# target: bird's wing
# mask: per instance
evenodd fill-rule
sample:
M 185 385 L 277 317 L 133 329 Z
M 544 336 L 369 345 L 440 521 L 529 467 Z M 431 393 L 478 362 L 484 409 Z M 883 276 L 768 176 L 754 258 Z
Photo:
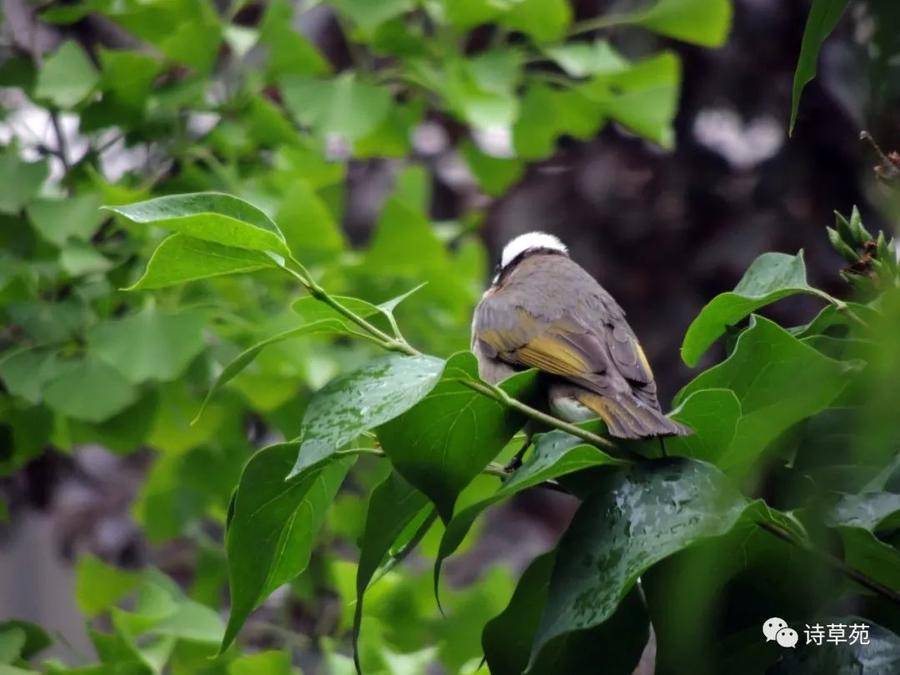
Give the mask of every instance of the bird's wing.
M 603 394 L 632 392 L 646 395 L 647 403 L 656 406 L 653 375 L 639 342 L 625 319 L 624 313 L 608 293 L 584 272 L 585 279 L 579 279 L 579 295 L 562 292 L 549 301 L 545 295 L 539 296 L 514 283 L 482 302 L 473 327 L 476 338 L 500 359 L 514 365 L 536 368 L 565 378 Z

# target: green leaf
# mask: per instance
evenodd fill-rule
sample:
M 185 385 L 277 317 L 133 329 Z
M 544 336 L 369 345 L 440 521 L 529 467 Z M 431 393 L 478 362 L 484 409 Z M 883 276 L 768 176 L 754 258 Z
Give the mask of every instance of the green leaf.
M 46 58 L 39 71 L 34 95 L 38 99 L 45 100 L 55 107 L 62 108 L 71 108 L 84 100 L 97 84 L 99 77 L 93 65 L 83 50 L 76 42 L 70 40 L 63 43 L 53 54 Z
M 20 657 L 26 660 L 53 644 L 53 640 L 42 627 L 27 621 L 13 619 L 4 621 L 0 625 L 0 632 L 12 629 L 17 629 L 23 632 L 25 636 L 25 641 L 20 650 Z
M 572 11 L 567 0 L 518 0 L 510 4 L 510 9 L 499 18 L 499 23 L 510 29 L 524 33 L 528 35 L 537 42 L 549 42 L 563 37 L 572 19 Z
M 16 214 L 31 201 L 38 192 L 49 174 L 49 167 L 46 159 L 35 162 L 25 162 L 18 157 L 16 146 L 8 146 L 0 155 L 0 213 L 11 214 Z
M 492 21 L 514 4 L 515 0 L 444 0 L 443 9 L 448 21 L 453 25 L 462 30 L 467 30 L 484 23 Z
M 226 539 L 231 595 L 231 611 L 220 651 L 226 650 L 251 611 L 276 588 L 292 579 L 306 568 L 312 551 L 316 534 L 324 521 L 326 512 L 352 463 L 352 458 L 333 461 L 285 480 L 296 458 L 296 443 L 282 443 L 262 449 L 253 456 L 244 469 L 233 500 Z
M 352 142 L 373 131 L 386 116 L 392 103 L 392 96 L 388 89 L 358 81 L 355 74 L 350 72 L 328 80 L 297 76 L 282 77 L 282 90 L 287 107 L 301 123 L 313 127 L 320 135 L 335 134 Z
M 434 585 L 437 590 L 440 571 L 443 561 L 455 552 L 478 517 L 485 509 L 524 490 L 556 478 L 592 467 L 607 465 L 618 465 L 622 463 L 598 449 L 567 433 L 556 430 L 537 437 L 534 449 L 527 461 L 506 480 L 496 492 L 456 513 L 446 526 L 434 567 Z
M 328 260 L 345 248 L 345 241 L 339 225 L 322 199 L 304 182 L 296 182 L 292 187 L 290 193 L 282 203 L 277 213 L 277 221 L 294 256 L 305 263 L 312 263 Z
M 843 545 L 844 560 L 849 567 L 859 571 L 897 593 L 900 593 L 900 552 L 893 546 L 880 540 L 871 532 L 859 527 L 837 526 Z
M 264 253 L 225 246 L 182 234 L 176 233 L 163 240 L 154 252 L 147 264 L 144 274 L 132 285 L 124 290 L 151 290 L 198 280 L 231 274 L 246 273 L 275 267 L 275 262 Z
M 731 26 L 732 10 L 731 0 L 659 0 L 654 6 L 632 16 L 627 22 L 676 39 L 707 47 L 718 47 L 725 43 Z
M 100 253 L 90 244 L 79 241 L 71 241 L 61 249 L 59 257 L 59 265 L 69 276 L 76 277 L 105 272 L 113 266 L 113 262 Z
M 706 389 L 731 389 L 740 401 L 742 411 L 732 442 L 717 458 L 718 465 L 727 469 L 749 466 L 762 451 L 783 431 L 793 424 L 822 410 L 830 404 L 846 386 L 850 364 L 829 358 L 799 341 L 778 325 L 762 317 L 753 315 L 749 327 L 739 337 L 734 352 L 726 361 L 704 372 L 683 388 L 676 397 L 676 404 L 681 404 L 691 393 Z
M 5 664 L 10 664 L 18 660 L 26 642 L 26 636 L 25 631 L 16 626 L 7 626 L 0 627 L 0 670 L 4 670 L 9 667 Z
M 727 327 L 736 323 L 757 309 L 797 293 L 818 294 L 817 290 L 808 285 L 802 250 L 795 256 L 779 253 L 764 253 L 752 263 L 733 291 L 719 294 L 704 307 L 688 328 L 681 349 L 682 358 L 687 365 L 694 366 L 712 343 L 724 333 Z
M 179 377 L 194 358 L 202 352 L 205 346 L 202 333 L 205 317 L 197 313 L 164 314 L 153 309 L 147 309 L 141 312 L 122 319 L 105 321 L 92 327 L 87 333 L 88 349 L 99 358 L 115 368 L 131 382 L 137 384 L 150 380 L 169 381 Z
M 226 194 L 211 192 L 202 192 L 167 196 L 127 205 L 102 207 L 137 223 L 147 223 L 206 241 L 235 248 L 258 251 L 269 251 L 285 255 L 290 254 L 283 235 L 275 224 L 265 213 L 243 200 Z
M 395 310 L 402 302 L 427 285 L 427 281 L 401 294 L 381 303 L 377 306 L 380 311 L 387 316 L 393 316 Z
M 291 661 L 291 654 L 286 651 L 272 651 L 259 652 L 238 657 L 228 665 L 228 675 L 293 675 L 294 671 Z
M 260 43 L 268 48 L 267 72 L 271 80 L 284 75 L 319 75 L 327 73 L 330 68 L 328 63 L 313 45 L 302 35 L 293 28 L 294 7 L 288 0 L 276 0 L 268 4 L 265 15 L 260 25 Z
M 356 604 L 353 623 L 354 649 L 358 669 L 358 642 L 363 610 L 364 594 L 372 578 L 390 550 L 395 541 L 409 524 L 428 504 L 427 497 L 413 487 L 394 470 L 388 477 L 375 488 L 370 499 L 364 531 L 360 541 L 360 553 L 356 579 Z
M 597 40 L 593 42 L 570 42 L 560 45 L 545 47 L 544 52 L 571 77 L 580 78 L 595 75 L 608 75 L 626 71 L 630 66 L 629 62 L 605 40 Z
M 40 402 L 44 385 L 58 374 L 59 364 L 56 350 L 23 348 L 5 353 L 0 357 L 0 377 L 9 393 L 23 398 L 34 406 Z
M 49 407 L 69 417 L 90 422 L 100 422 L 109 418 L 128 407 L 137 400 L 138 392 L 119 372 L 101 360 L 88 356 L 61 364 L 56 376 L 44 387 L 44 400 Z
M 153 81 L 163 67 L 163 63 L 158 59 L 150 55 L 136 51 L 99 49 L 99 57 L 102 69 L 101 88 L 107 93 L 113 103 L 135 111 L 142 111 L 153 88 Z M 105 93 L 103 102 L 107 102 Z
M 366 267 L 379 270 L 380 274 L 390 274 L 421 279 L 425 272 L 446 269 L 448 265 L 448 258 L 446 248 L 438 238 L 425 215 L 398 198 L 392 197 L 388 201 L 380 216 L 368 251 L 364 261 Z
M 897 525 L 900 512 L 900 495 L 888 492 L 870 492 L 857 495 L 842 495 L 825 515 L 825 524 L 837 530 L 843 542 L 844 558 L 847 564 L 892 589 L 900 593 L 900 554 L 895 547 L 878 539 L 874 531 L 881 529 L 889 531 Z
M 293 477 L 333 456 L 336 451 L 363 432 L 383 424 L 407 411 L 431 391 L 437 383 L 444 369 L 445 361 L 431 356 L 406 356 L 391 354 L 373 360 L 358 370 L 341 376 L 329 383 L 314 395 L 305 412 L 296 462 L 289 475 Z
M 602 672 L 606 675 L 629 675 L 634 671 L 649 636 L 649 624 L 646 611 L 638 591 L 634 589 L 621 604 L 612 618 L 598 629 L 563 636 L 545 647 L 537 661 L 528 672 L 534 675 L 551 675 L 555 673 L 573 673 Z M 486 660 L 492 675 L 521 675 L 528 665 L 529 648 L 536 632 L 542 611 L 547 601 L 547 594 L 556 551 L 552 551 L 535 559 L 524 572 L 507 607 L 486 625 L 482 637 L 482 642 Z
M 533 665 L 544 646 L 560 636 L 598 626 L 610 618 L 643 572 L 662 559 L 700 540 L 725 534 L 735 525 L 747 506 L 747 502 L 722 474 L 709 465 L 691 460 L 678 459 L 631 467 L 602 477 L 594 493 L 583 502 L 559 544 L 555 565 L 551 576 L 548 597 L 532 647 L 530 660 Z
M 26 213 L 37 231 L 45 240 L 60 247 L 70 238 L 88 242 L 103 220 L 104 215 L 99 210 L 100 203 L 98 198 L 91 194 L 69 196 L 65 199 L 37 199 L 27 206 Z
M 475 127 L 487 130 L 511 126 L 518 113 L 518 100 L 515 91 L 522 74 L 521 56 L 517 51 L 510 49 L 494 49 L 471 58 L 453 58 L 446 63 L 442 74 L 437 73 L 430 85 L 443 95 L 448 105 L 458 117 Z
M 704 389 L 695 391 L 686 397 L 680 406 L 672 414 L 673 418 L 687 425 L 695 432 L 691 435 L 667 438 L 665 442 L 667 451 L 671 455 L 684 456 L 717 464 L 720 457 L 730 446 L 735 434 L 742 412 L 741 402 L 731 389 Z
M 457 495 L 499 452 L 523 423 L 522 417 L 502 404 L 467 387 L 460 380 L 477 378 L 477 361 L 470 352 L 460 352 L 449 359 L 440 382 L 430 393 L 405 413 L 380 426 L 377 433 L 382 446 L 397 471 L 408 481 L 433 501 L 445 523 L 451 519 Z M 528 392 L 535 380 L 536 372 L 528 371 L 509 378 L 499 385 L 510 397 L 517 398 Z
M 345 332 L 345 326 L 341 322 L 326 318 L 281 332 L 258 342 L 245 350 L 227 364 L 218 375 L 209 389 L 196 415 L 192 421 L 192 425 L 196 423 L 202 415 L 213 396 L 226 384 L 235 377 L 254 360 L 262 350 L 271 345 L 306 335 Z
M 805 26 L 793 82 L 789 134 L 792 134 L 797 120 L 800 99 L 804 88 L 816 75 L 818 55 L 823 43 L 834 29 L 849 4 L 849 0 L 814 0 Z
M 826 642 L 822 645 L 810 644 L 791 649 L 784 650 L 784 655 L 767 673 L 771 675 L 817 675 L 825 673 L 864 675 L 889 675 L 897 672 L 900 667 L 900 636 L 866 618 L 849 616 L 815 620 L 824 626 L 828 624 L 863 625 L 868 627 L 868 640 L 866 645 L 860 642 L 836 644 Z
M 341 325 L 346 332 L 356 331 L 360 330 L 356 324 L 329 305 L 312 296 L 308 295 L 300 298 L 291 305 L 291 309 L 298 315 L 305 324 L 328 320 L 335 322 Z M 380 312 L 378 307 L 367 301 L 349 296 L 332 295 L 334 299 L 343 306 L 364 319 Z
M 608 115 L 639 135 L 657 143 L 665 149 L 674 148 L 674 134 L 673 123 L 680 93 L 681 68 L 679 58 L 674 53 L 665 52 L 633 64 L 627 71 L 605 75 L 596 75 L 590 84 L 598 100 L 605 102 L 605 110 Z
M 333 4 L 339 12 L 349 19 L 367 36 L 371 36 L 378 27 L 385 22 L 413 8 L 413 0 L 382 0 L 378 2 L 372 2 L 368 0 L 334 0 Z
M 78 559 L 75 572 L 75 599 L 80 611 L 90 618 L 113 607 L 137 587 L 141 580 L 141 574 L 123 570 L 108 565 L 93 555 L 87 554 Z
M 459 148 L 464 159 L 484 192 L 492 196 L 499 196 L 520 179 L 524 172 L 525 167 L 523 162 L 518 159 L 493 157 L 481 152 L 472 142 L 466 141 Z

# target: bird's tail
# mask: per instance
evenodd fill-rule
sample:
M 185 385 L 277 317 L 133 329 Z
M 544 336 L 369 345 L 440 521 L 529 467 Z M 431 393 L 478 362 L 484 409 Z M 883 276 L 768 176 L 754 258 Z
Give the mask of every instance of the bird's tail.
M 676 435 L 680 436 L 693 434 L 691 429 L 667 417 L 659 410 L 646 404 L 633 396 L 606 397 L 592 392 L 580 392 L 577 397 L 580 402 L 595 412 L 606 424 L 610 434 L 616 437 L 630 439 Z

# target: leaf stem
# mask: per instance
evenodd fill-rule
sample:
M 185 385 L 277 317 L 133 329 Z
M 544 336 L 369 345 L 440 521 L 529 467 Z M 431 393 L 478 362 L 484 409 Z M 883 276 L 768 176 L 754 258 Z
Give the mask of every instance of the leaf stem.
M 841 312 L 864 328 L 869 329 L 871 328 L 868 323 L 852 310 L 846 302 L 832 296 L 828 293 L 817 289 L 815 293 L 833 305 L 837 311 Z
M 572 37 L 602 29 L 611 28 L 620 25 L 632 22 L 635 18 L 627 15 L 620 14 L 618 15 L 610 15 L 600 16 L 585 20 L 574 24 L 568 33 L 568 37 Z
M 827 552 L 819 550 L 810 544 L 797 539 L 784 529 L 770 522 L 757 521 L 757 525 L 763 530 L 784 541 L 818 558 L 837 571 L 864 587 L 900 606 L 900 594 L 845 563 L 844 561 Z

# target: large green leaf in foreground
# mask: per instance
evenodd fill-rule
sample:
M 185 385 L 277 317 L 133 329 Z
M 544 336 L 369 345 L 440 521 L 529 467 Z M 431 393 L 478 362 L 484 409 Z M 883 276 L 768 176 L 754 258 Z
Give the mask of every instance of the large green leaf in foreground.
M 228 647 L 251 611 L 274 590 L 303 571 L 308 563 L 318 530 L 352 462 L 352 458 L 336 460 L 285 481 L 296 457 L 296 443 L 282 443 L 262 449 L 253 456 L 243 471 L 233 502 L 226 540 L 231 596 L 231 612 L 222 645 L 222 651 Z
M 765 253 L 758 257 L 751 265 L 733 291 L 719 294 L 704 307 L 688 328 L 681 349 L 682 358 L 687 365 L 694 366 L 714 341 L 723 334 L 728 326 L 736 323 L 757 309 L 788 296 L 799 293 L 815 294 L 820 293 L 807 283 L 803 251 L 794 256 L 780 253 Z
M 766 517 L 761 504 L 750 505 L 723 474 L 709 464 L 685 459 L 675 459 L 634 466 L 604 476 L 597 483 L 596 491 L 583 502 L 559 545 L 547 602 L 531 650 L 531 662 L 535 661 L 545 645 L 563 635 L 597 626 L 608 620 L 643 572 L 662 559 L 699 541 L 728 533 L 750 507 L 755 518 Z

